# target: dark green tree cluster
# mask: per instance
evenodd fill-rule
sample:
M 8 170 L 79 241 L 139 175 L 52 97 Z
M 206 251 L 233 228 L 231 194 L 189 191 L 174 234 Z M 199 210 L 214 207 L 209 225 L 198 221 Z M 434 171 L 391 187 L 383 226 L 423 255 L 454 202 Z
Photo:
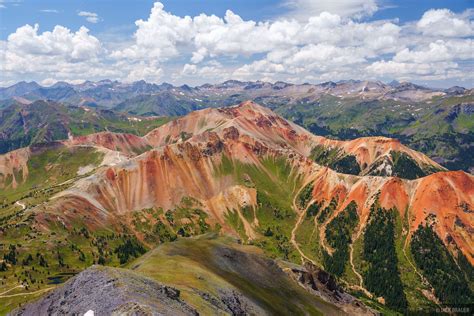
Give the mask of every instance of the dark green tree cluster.
M 298 197 L 298 206 L 301 208 L 305 208 L 312 197 L 312 192 L 314 187 L 312 183 L 309 183 L 302 189 Z
M 393 163 L 393 175 L 401 178 L 408 179 L 416 179 L 425 176 L 426 174 L 418 165 L 414 160 L 405 153 L 401 152 L 391 151 L 391 155 Z
M 324 208 L 320 213 L 317 219 L 318 223 L 323 223 L 328 217 L 336 208 L 338 203 L 335 197 L 333 197 L 330 202 L 329 205 Z
M 265 192 L 257 191 L 257 203 L 259 207 L 257 213 L 263 214 L 267 214 L 269 222 L 266 228 L 262 227 L 261 233 L 270 240 L 270 244 L 274 245 L 273 251 L 276 251 L 277 255 L 289 260 L 289 256 L 292 250 L 292 246 L 290 242 L 288 234 L 285 230 L 284 226 L 284 222 L 294 216 L 294 212 L 286 208 L 281 206 L 275 201 Z M 303 191 L 306 191 L 306 194 L 309 199 L 312 191 L 312 185 L 308 185 Z M 263 245 L 268 243 L 263 242 Z M 261 246 L 264 248 L 267 246 Z
M 174 224 L 174 216 L 172 211 L 171 210 L 167 210 L 169 211 L 166 211 L 165 216 L 167 221 L 172 225 Z
M 470 282 L 474 282 L 474 266 L 470 264 L 470 263 L 460 250 L 458 253 L 457 260 L 458 263 L 462 271 L 464 272 L 466 279 L 470 281 Z
M 270 211 L 274 219 L 282 220 L 287 219 L 292 217 L 293 212 L 285 208 L 281 207 L 270 199 L 268 195 L 259 191 L 257 191 L 257 203 L 259 207 L 259 212 L 265 212 L 270 213 Z
M 86 227 L 83 227 L 81 228 L 79 233 L 85 237 L 87 239 L 91 238 L 90 237 L 89 231 L 88 231 Z
M 200 233 L 203 234 L 209 231 L 210 227 L 210 226 L 206 221 L 204 217 L 201 217 L 200 216 L 198 224 L 199 222 Z
M 16 246 L 12 244 L 10 245 L 9 246 L 9 250 L 3 257 L 4 261 L 8 262 L 13 265 L 16 265 L 17 261 L 16 252 Z
M 339 277 L 344 273 L 345 266 L 349 258 L 349 246 L 352 241 L 351 238 L 351 234 L 358 223 L 357 204 L 353 201 L 351 201 L 346 208 L 333 219 L 326 227 L 326 239 L 328 243 L 334 250 L 332 256 L 323 250 L 323 254 L 324 266 L 327 271 L 332 274 Z
M 38 260 L 40 266 L 43 267 L 48 267 L 48 264 L 43 255 L 39 253 L 36 253 L 36 256 Z
M 86 261 L 86 257 L 83 251 L 81 250 L 77 251 L 79 252 L 79 258 L 78 256 L 79 261 L 84 262 Z
M 210 230 L 210 226 L 206 221 L 206 219 L 208 216 L 204 211 L 198 208 L 194 208 L 193 211 L 193 213 L 199 217 L 198 219 L 199 231 L 195 230 L 199 233 L 202 234 L 206 233 Z
M 114 251 L 117 255 L 120 261 L 120 264 L 123 264 L 127 262 L 132 258 L 136 258 L 145 253 L 147 251 L 146 250 L 142 244 L 134 237 L 130 237 L 126 239 L 125 239 L 124 243 L 116 247 Z
M 413 235 L 411 243 L 411 251 L 416 264 L 421 269 L 423 274 L 434 288 L 436 296 L 444 303 L 449 304 L 465 304 L 470 302 L 474 302 L 474 294 L 468 285 L 468 281 L 464 274 L 458 266 L 448 250 L 430 225 L 420 225 Z M 468 264 L 470 268 L 466 269 L 467 275 L 472 272 L 472 266 L 467 262 L 463 262 L 460 266 Z
M 314 203 L 313 203 L 308 207 L 306 215 L 307 218 L 311 218 L 317 215 L 320 209 L 321 205 L 321 204 L 316 202 Z
M 334 162 L 333 164 L 329 165 L 330 168 L 340 173 L 358 175 L 361 171 L 360 167 L 354 155 L 347 155 Z
M 272 237 L 274 234 L 271 228 L 269 227 L 268 226 L 264 233 L 264 236 L 268 237 Z
M 64 258 L 60 252 L 59 253 L 59 249 L 57 252 L 57 256 L 58 264 L 60 267 L 64 267 L 65 265 Z
M 292 247 L 290 243 L 289 238 L 285 235 L 279 232 L 274 235 L 274 237 L 277 242 L 277 249 L 280 254 L 282 254 L 283 258 L 287 260 L 289 259 L 289 255 L 291 251 Z M 278 231 L 280 231 L 279 228 Z
M 161 244 L 162 243 L 171 241 L 175 241 L 177 238 L 176 234 L 169 229 L 161 220 L 158 220 L 154 227 L 154 232 Z
M 321 145 L 319 145 L 312 149 L 310 157 L 317 163 L 321 165 L 326 166 L 336 171 L 341 173 L 358 175 L 361 171 L 360 167 L 354 155 L 346 155 L 338 149 L 332 148 L 327 148 Z
M 189 224 L 185 224 L 181 226 L 180 226 L 177 231 L 177 234 L 182 237 L 191 237 L 193 234 L 193 229 L 191 225 Z
M 108 242 L 106 237 L 102 236 L 96 236 L 98 237 L 94 240 L 93 240 L 91 244 L 96 246 L 98 250 L 99 256 L 97 260 L 97 263 L 101 265 L 105 265 L 107 261 L 108 257 L 108 252 L 105 250 L 109 248 Z M 111 255 L 110 251 L 109 252 Z
M 106 260 L 104 256 L 101 254 L 100 253 L 97 263 L 101 265 L 105 265 L 106 264 Z
M 31 254 L 30 253 L 27 257 L 22 260 L 22 265 L 24 266 L 28 266 L 33 260 L 33 258 Z
M 396 212 L 393 210 L 386 210 L 374 203 L 371 208 L 369 219 L 365 232 L 364 238 L 363 253 L 364 260 L 369 264 L 369 268 L 364 274 L 364 282 L 368 290 L 384 298 L 387 306 L 399 311 L 405 311 L 407 308 L 407 302 L 400 276 L 398 269 L 398 261 L 395 248 L 395 220 Z
M 188 133 L 184 131 L 183 130 L 180 134 L 180 137 L 183 142 L 187 140 L 191 137 L 192 137 L 192 134 L 190 133 Z

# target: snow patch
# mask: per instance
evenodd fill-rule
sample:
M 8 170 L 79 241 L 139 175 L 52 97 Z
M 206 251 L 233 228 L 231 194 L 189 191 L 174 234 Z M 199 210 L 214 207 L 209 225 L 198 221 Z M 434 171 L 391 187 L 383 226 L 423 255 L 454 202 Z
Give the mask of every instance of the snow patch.
M 131 121 L 141 122 L 142 120 L 142 119 L 134 117 L 128 117 L 128 120 Z

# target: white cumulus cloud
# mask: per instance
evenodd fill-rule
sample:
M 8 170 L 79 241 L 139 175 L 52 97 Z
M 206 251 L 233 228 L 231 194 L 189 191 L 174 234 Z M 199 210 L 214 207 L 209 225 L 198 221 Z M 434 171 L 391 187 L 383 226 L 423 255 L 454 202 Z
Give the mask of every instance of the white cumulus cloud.
M 424 34 L 434 36 L 456 37 L 473 36 L 474 34 L 474 22 L 469 20 L 471 14 L 469 11 L 464 15 L 458 15 L 447 9 L 433 9 L 424 13 L 421 19 L 417 23 L 417 28 Z
M 397 62 L 413 62 L 418 63 L 435 62 L 456 60 L 468 60 L 473 58 L 474 50 L 473 42 L 470 38 L 465 40 L 452 40 L 446 41 L 440 40 L 431 43 L 426 47 L 421 47 L 416 50 L 410 50 L 408 47 L 400 51 L 394 56 L 393 60 Z
M 0 70 L 4 76 L 27 78 L 40 74 L 45 78 L 49 77 L 64 80 L 71 80 L 105 75 L 116 76 L 116 72 L 104 69 L 101 58 L 105 51 L 100 42 L 97 38 L 89 34 L 89 30 L 85 26 L 74 32 L 60 25 L 54 27 L 52 31 L 39 32 L 39 24 L 33 25 L 24 25 L 9 35 L 7 39 L 0 47 Z

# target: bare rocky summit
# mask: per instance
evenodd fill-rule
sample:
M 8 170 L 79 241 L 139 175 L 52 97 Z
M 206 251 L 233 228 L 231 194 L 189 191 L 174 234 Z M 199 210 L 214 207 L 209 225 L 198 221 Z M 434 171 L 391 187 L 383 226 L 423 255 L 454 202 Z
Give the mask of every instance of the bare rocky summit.
M 162 284 L 128 270 L 98 266 L 93 266 L 80 273 L 62 286 L 37 301 L 23 307 L 12 312 L 11 315 L 35 316 L 40 315 L 83 315 L 89 311 L 93 311 L 95 315 L 197 315 L 197 312 L 180 298 L 180 291 L 174 288 Z

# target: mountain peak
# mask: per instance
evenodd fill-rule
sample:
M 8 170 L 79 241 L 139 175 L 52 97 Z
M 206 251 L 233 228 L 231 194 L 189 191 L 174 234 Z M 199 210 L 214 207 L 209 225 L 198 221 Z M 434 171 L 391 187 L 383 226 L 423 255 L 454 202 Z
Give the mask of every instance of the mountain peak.
M 257 111 L 263 111 L 268 110 L 268 109 L 251 100 L 247 100 L 242 102 L 241 103 L 234 106 L 236 108 L 247 109 L 251 109 Z

